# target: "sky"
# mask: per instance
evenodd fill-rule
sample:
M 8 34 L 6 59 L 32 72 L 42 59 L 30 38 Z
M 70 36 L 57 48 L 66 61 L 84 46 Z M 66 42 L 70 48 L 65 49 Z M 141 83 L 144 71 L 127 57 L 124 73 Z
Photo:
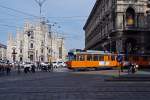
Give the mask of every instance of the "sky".
M 96 1 L 97 0 L 46 0 L 42 8 L 42 16 L 48 19 L 51 24 L 56 23 L 54 27 L 53 26 L 53 31 L 55 31 L 59 32 L 59 35 L 63 36 L 65 39 L 65 45 L 68 50 L 70 49 L 77 48 L 84 49 L 85 45 L 85 43 L 83 27 Z M 36 17 L 33 16 L 40 16 L 39 9 L 39 7 L 35 0 L 0 0 L 0 42 L 7 45 L 8 33 L 13 33 L 14 37 L 15 36 L 17 27 L 22 28 L 26 19 L 28 19 L 31 21 L 35 21 Z M 23 14 L 16 11 L 13 10 L 16 10 L 26 13 L 28 14 Z M 12 10 L 9 9 L 9 8 L 14 9 Z

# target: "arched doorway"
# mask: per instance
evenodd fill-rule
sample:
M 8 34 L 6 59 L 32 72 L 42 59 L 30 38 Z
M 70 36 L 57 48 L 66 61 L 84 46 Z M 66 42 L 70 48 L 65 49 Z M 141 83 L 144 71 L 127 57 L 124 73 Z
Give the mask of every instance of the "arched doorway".
M 137 40 L 132 38 L 129 38 L 125 40 L 125 48 L 124 46 L 125 53 L 130 54 L 136 54 L 138 52 L 138 48 L 136 47 L 138 47 Z
M 135 25 L 135 10 L 133 8 L 129 7 L 126 11 L 126 26 L 129 27 L 134 27 Z

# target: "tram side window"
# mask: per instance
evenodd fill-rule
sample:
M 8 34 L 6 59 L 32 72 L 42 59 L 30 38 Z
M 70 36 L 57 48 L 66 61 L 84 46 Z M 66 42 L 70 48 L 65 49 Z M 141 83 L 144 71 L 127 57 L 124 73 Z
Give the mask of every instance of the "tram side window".
M 125 61 L 129 61 L 129 56 L 125 56 L 124 59 Z
M 99 61 L 99 56 L 98 55 L 94 55 L 93 60 L 95 61 Z
M 145 61 L 149 59 L 148 58 L 147 56 L 143 56 L 143 60 Z
M 111 57 L 112 62 L 113 61 L 115 61 L 115 56 L 113 54 Z
M 104 56 L 102 55 L 99 56 L 99 61 L 103 61 L 104 60 Z
M 150 61 L 150 56 L 148 56 L 148 61 Z
M 92 61 L 92 56 L 91 55 L 87 55 L 87 61 Z
M 133 60 L 136 61 L 138 61 L 138 59 L 139 61 L 138 56 L 133 56 Z
M 84 57 L 85 56 L 81 55 L 79 56 L 78 57 L 79 62 L 80 61 L 84 61 Z

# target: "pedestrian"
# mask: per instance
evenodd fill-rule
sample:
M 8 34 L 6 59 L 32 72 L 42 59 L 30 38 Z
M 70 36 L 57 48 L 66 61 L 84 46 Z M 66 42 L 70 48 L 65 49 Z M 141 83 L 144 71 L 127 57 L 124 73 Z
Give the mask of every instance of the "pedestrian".
M 132 74 L 136 73 L 135 72 L 135 65 L 133 63 L 131 67 Z
M 21 72 L 21 67 L 19 63 L 17 65 L 17 70 L 18 68 L 17 73 L 20 74 Z
M 36 63 L 37 69 L 38 70 L 40 70 L 40 62 L 38 62 Z
M 33 64 L 32 63 L 31 68 L 32 73 L 35 73 L 35 65 Z
M 49 72 L 52 71 L 52 63 L 49 63 L 48 66 L 48 70 Z
M 131 71 L 132 65 L 130 61 L 127 67 L 128 67 L 128 75 Z
M 2 71 L 2 64 L 0 62 L 0 75 Z
M 139 65 L 137 63 L 135 66 L 136 73 L 138 71 Z
M 6 66 L 6 71 L 7 75 L 9 75 L 11 70 L 11 67 L 9 63 L 7 63 Z
M 26 66 L 24 69 L 24 73 L 27 74 L 28 70 Z
M 123 71 L 123 64 L 124 63 L 120 62 L 121 70 L 122 73 Z

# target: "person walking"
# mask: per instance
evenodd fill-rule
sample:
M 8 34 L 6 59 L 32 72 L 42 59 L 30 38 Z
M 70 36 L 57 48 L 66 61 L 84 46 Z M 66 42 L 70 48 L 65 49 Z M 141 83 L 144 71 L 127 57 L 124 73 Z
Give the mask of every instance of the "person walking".
M 32 63 L 31 68 L 32 73 L 35 73 L 35 65 L 33 64 Z
M 130 62 L 129 61 L 128 68 L 128 75 L 131 71 L 132 67 L 132 63 Z
M 17 73 L 20 74 L 21 72 L 21 67 L 19 63 L 17 65 Z
M 9 75 L 11 71 L 11 67 L 10 63 L 7 63 L 6 66 L 6 74 Z

